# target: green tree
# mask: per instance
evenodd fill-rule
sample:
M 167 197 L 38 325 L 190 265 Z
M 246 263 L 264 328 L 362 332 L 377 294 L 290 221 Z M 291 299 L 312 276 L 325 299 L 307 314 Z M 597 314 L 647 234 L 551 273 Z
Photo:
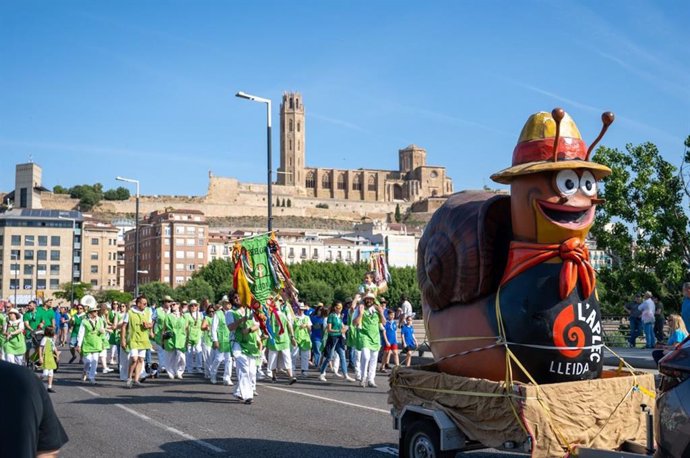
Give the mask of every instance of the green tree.
M 55 187 L 54 185 L 53 192 L 55 194 L 69 194 L 69 189 L 65 188 L 64 187 L 60 185 L 56 185 Z
M 634 293 L 648 290 L 659 296 L 668 310 L 677 309 L 680 302 L 680 286 L 688 277 L 688 266 L 690 247 L 688 236 L 688 218 L 683 207 L 683 181 L 677 169 L 663 158 L 655 145 L 650 142 L 635 146 L 626 145 L 627 154 L 616 149 L 600 147 L 592 160 L 608 165 L 612 170 L 611 176 L 607 178 L 599 195 L 605 199 L 606 203 L 597 207 L 597 218 L 592 233 L 599 248 L 607 250 L 613 258 L 613 266 L 600 272 L 598 278 L 601 286 L 600 297 L 604 311 L 609 313 L 622 312 L 622 306 Z
M 332 286 L 322 280 L 309 280 L 300 285 L 300 299 L 309 304 L 314 304 L 321 302 L 327 306 L 333 303 L 334 297 Z
M 175 293 L 176 300 L 187 301 L 194 299 L 200 302 L 204 299 L 214 300 L 215 293 L 211 285 L 202 278 L 196 277 L 197 278 L 192 278 L 184 284 L 176 288 Z
M 103 193 L 103 197 L 105 200 L 116 201 L 114 200 L 121 201 L 126 200 L 130 198 L 130 192 L 127 188 L 123 187 L 119 187 L 115 189 L 109 189 Z
M 173 289 L 168 283 L 158 282 L 151 282 L 149 283 L 141 284 L 139 288 L 139 293 L 147 298 L 150 304 L 161 304 L 163 296 L 167 295 L 173 297 L 174 297 L 175 293 Z
M 69 193 L 72 198 L 76 198 L 80 200 L 80 209 L 83 211 L 88 211 L 99 204 L 103 197 L 103 189 L 102 184 L 98 183 L 92 185 L 78 185 L 70 188 Z
M 122 303 L 127 303 L 131 302 L 133 298 L 132 294 L 128 292 L 124 292 L 116 290 L 104 290 L 94 295 L 99 303 L 103 302 L 107 302 L 111 303 L 116 301 Z
M 413 306 L 414 311 L 421 314 L 421 293 L 419 289 L 416 277 L 416 267 L 391 267 L 389 269 L 391 276 L 391 281 L 388 285 L 388 290 L 384 295 L 387 299 L 391 307 L 398 307 L 402 302 L 404 296 Z
M 208 298 L 211 300 L 219 301 L 223 295 L 228 295 L 232 287 L 232 282 L 234 270 L 234 265 L 230 260 L 220 259 L 215 259 L 194 273 L 191 278 L 199 278 L 204 280 L 213 288 L 215 295 Z
M 74 283 L 68 282 L 60 285 L 60 290 L 55 291 L 54 295 L 56 298 L 68 300 L 74 299 L 75 302 L 80 300 L 84 296 L 91 293 L 91 286 L 89 283 L 77 282 Z
M 394 216 L 395 220 L 396 223 L 400 223 L 402 220 L 402 218 L 400 206 L 399 204 L 396 204 L 395 212 Z

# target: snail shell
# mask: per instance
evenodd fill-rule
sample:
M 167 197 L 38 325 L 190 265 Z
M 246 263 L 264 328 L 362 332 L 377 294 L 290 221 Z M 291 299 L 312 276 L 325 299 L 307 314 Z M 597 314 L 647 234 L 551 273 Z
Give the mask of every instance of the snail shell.
M 504 270 L 512 233 L 510 210 L 510 196 L 482 191 L 464 191 L 452 195 L 435 213 L 426 227 L 419 244 L 417 270 L 417 276 L 424 304 L 434 310 L 441 310 L 452 304 L 467 304 L 496 290 Z

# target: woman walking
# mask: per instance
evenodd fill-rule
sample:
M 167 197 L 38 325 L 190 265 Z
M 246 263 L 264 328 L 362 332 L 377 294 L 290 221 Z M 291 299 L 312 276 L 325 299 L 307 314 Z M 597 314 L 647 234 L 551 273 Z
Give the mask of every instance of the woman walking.
M 24 365 L 24 357 L 26 350 L 26 341 L 24 337 L 24 324 L 20 313 L 16 308 L 12 308 L 8 313 L 4 331 L 5 339 L 4 349 L 5 357 L 5 361 L 13 364 Z
M 363 305 L 360 305 L 359 311 L 354 321 L 354 325 L 359 328 L 358 337 L 356 344 L 357 349 L 361 351 L 361 360 L 360 364 L 361 372 L 361 386 L 364 387 L 368 386 L 373 387 L 377 386 L 375 382 L 376 368 L 378 356 L 381 346 L 380 331 L 385 321 L 383 309 L 380 305 L 375 305 L 376 298 L 371 292 L 365 296 Z
M 82 298 L 81 302 L 87 309 L 87 319 L 82 320 L 78 333 L 76 351 L 84 355 L 84 373 L 82 379 L 84 381 L 88 380 L 90 384 L 95 385 L 97 380 L 95 380 L 99 357 L 103 348 L 103 335 L 106 333 L 103 321 L 99 319 L 96 301 L 93 296 L 87 295 Z
M 170 379 L 178 378 L 182 380 L 185 369 L 185 358 L 187 346 L 187 322 L 184 316 L 180 315 L 180 306 L 176 303 L 172 303 L 171 312 L 167 314 L 165 319 L 162 336 L 166 353 L 167 373 Z
M 347 381 L 355 382 L 355 379 L 349 376 L 347 372 L 347 364 L 345 356 L 345 339 L 343 334 L 347 331 L 347 326 L 344 326 L 342 320 L 342 303 L 336 303 L 331 313 L 328 317 L 326 324 L 326 330 L 327 340 L 325 349 L 321 363 L 319 381 L 327 381 L 325 374 L 329 361 L 333 359 L 336 354 L 339 356 L 342 373 Z

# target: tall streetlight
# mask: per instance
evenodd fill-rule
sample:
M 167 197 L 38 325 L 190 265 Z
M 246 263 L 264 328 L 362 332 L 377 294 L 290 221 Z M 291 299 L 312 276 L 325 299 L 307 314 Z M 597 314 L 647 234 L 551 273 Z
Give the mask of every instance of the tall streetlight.
M 135 297 L 138 297 L 139 293 L 139 246 L 139 210 L 140 188 L 140 184 L 139 180 L 132 179 L 119 176 L 117 176 L 115 180 L 119 181 L 137 184 L 136 185 L 136 195 L 135 218 L 135 269 L 134 267 L 135 275 Z
M 271 129 L 271 100 L 264 98 L 248 94 L 240 91 L 236 93 L 236 97 L 245 99 L 261 103 L 265 103 L 267 106 L 267 151 L 268 173 L 267 179 L 268 191 L 267 199 L 268 207 L 268 232 L 272 231 L 272 173 L 272 152 Z
M 15 261 L 15 266 L 14 277 L 15 281 L 14 302 L 14 307 L 17 307 L 17 291 L 19 284 L 18 280 L 19 262 L 19 254 L 17 253 L 11 253 L 10 255 L 10 259 L 14 259 Z

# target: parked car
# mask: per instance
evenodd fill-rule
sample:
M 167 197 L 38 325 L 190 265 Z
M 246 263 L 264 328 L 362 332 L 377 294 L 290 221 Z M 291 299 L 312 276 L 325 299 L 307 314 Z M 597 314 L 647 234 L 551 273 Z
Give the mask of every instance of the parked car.
M 659 370 L 661 377 L 660 385 L 657 396 L 655 427 L 655 434 L 658 447 L 657 456 L 666 457 L 690 457 L 690 337 L 688 337 L 676 348 L 670 352 L 659 361 Z

